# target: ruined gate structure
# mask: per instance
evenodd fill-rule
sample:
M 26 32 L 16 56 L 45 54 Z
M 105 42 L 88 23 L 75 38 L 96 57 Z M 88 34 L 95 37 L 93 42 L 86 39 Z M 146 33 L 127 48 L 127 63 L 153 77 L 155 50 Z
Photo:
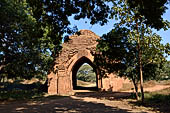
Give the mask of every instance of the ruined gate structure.
M 54 71 L 49 74 L 48 77 L 48 93 L 51 94 L 65 94 L 69 95 L 73 94 L 74 87 L 76 86 L 76 75 L 78 70 L 82 64 L 87 63 L 95 70 L 97 79 L 97 87 L 99 90 L 110 91 L 116 91 L 122 88 L 124 80 L 123 78 L 120 78 L 113 74 L 107 75 L 109 76 L 105 78 L 101 78 L 99 75 L 99 71 L 92 61 L 94 61 L 94 57 L 92 53 L 95 53 L 96 51 L 97 39 L 99 39 L 99 36 L 98 36 L 94 33 L 92 31 L 86 30 L 80 30 L 79 32 L 80 34 L 78 35 L 76 34 L 69 37 L 70 40 L 69 41 L 62 44 L 62 48 L 63 47 L 59 55 L 56 59 L 54 69 Z

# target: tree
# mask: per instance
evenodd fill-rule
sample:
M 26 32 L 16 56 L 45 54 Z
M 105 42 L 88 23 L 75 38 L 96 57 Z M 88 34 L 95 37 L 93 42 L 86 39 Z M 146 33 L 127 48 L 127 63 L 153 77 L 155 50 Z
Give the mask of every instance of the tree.
M 146 0 L 134 0 L 136 1 L 131 0 L 127 0 L 127 3 L 131 9 L 136 10 L 136 15 L 140 15 L 145 17 L 145 21 L 144 22 L 145 24 L 150 26 L 150 27 L 158 29 L 158 30 L 162 28 L 166 27 L 164 20 L 163 22 L 163 18 L 162 16 L 168 8 L 167 9 L 167 5 L 170 1 L 168 0 L 148 0 L 150 1 Z
M 140 85 L 142 97 L 142 103 L 144 100 L 143 83 L 143 66 L 145 62 L 143 62 L 142 55 L 143 57 L 142 45 L 143 47 L 142 43 L 145 34 L 149 33 L 148 31 L 148 27 L 151 26 L 152 28 L 152 24 L 149 24 L 147 23 L 148 21 L 147 15 L 144 14 L 144 17 L 142 12 L 140 12 L 141 8 L 139 5 L 138 7 L 138 5 L 133 8 L 132 7 L 128 7 L 128 0 L 122 0 L 122 3 L 120 3 L 114 8 L 115 10 L 115 12 L 117 12 L 119 16 L 120 22 L 119 26 L 123 25 L 124 26 L 128 26 L 126 27 L 133 31 L 130 33 L 132 37 L 134 36 L 135 38 L 133 39 L 137 41 L 137 50 L 138 60 L 137 58 L 139 71 L 140 79 Z M 161 28 L 167 29 L 167 27 L 170 27 L 170 25 L 168 21 L 164 21 L 163 19 L 158 19 L 157 22 L 162 24 L 159 25 L 154 27 L 158 29 L 158 26 Z M 162 4 L 160 6 L 161 8 L 159 9 L 158 7 L 158 11 L 163 12 L 164 9 L 165 11 L 165 7 L 161 6 Z M 156 4 L 153 2 L 156 6 L 157 3 L 160 3 L 160 1 L 157 1 Z M 145 1 L 140 2 L 143 4 L 144 2 Z M 146 9 L 142 7 L 144 11 Z M 161 49 L 164 47 L 160 47 Z M 145 4 L 146 6 L 148 5 L 146 4 Z M 153 36 L 152 38 L 154 38 Z M 157 43 L 156 41 L 155 43 Z
M 144 23 L 148 20 L 138 12 L 138 8 L 137 6 L 134 10 L 132 7 L 132 9 L 128 6 L 128 2 L 126 0 L 122 0 L 116 4 L 118 6 L 113 6 L 114 13 L 115 13 L 112 18 L 117 18 L 119 22 L 119 23 L 115 24 L 115 29 L 106 35 L 103 35 L 102 39 L 104 40 L 99 41 L 99 43 L 98 48 L 102 55 L 105 55 L 96 59 L 105 58 L 106 62 L 104 61 L 104 70 L 109 70 L 108 72 L 116 71 L 117 72 L 122 76 L 123 75 L 130 77 L 134 84 L 136 91 L 136 95 L 138 99 L 138 95 L 137 93 L 138 91 L 137 84 L 140 79 L 140 87 L 142 95 L 142 102 L 144 101 L 143 84 L 143 76 L 144 74 L 146 79 L 147 78 L 145 74 L 146 70 L 149 72 L 149 70 L 153 70 L 150 72 L 153 72 L 160 63 L 165 60 L 164 55 L 162 55 L 166 52 L 165 48 L 168 48 L 160 44 L 161 37 L 155 34 L 152 34 L 151 30 L 149 29 L 149 25 L 148 25 Z M 111 53 L 115 53 L 113 52 L 117 51 L 114 55 Z M 150 68 L 152 65 L 152 69 Z M 148 55 L 146 54 L 151 53 Z M 169 24 L 168 21 L 167 24 Z M 147 60 L 150 59 L 150 61 Z M 123 64 L 125 65 L 120 65 Z
M 36 28 L 36 21 L 32 16 L 31 9 L 27 7 L 28 5 L 25 0 L 21 2 L 17 0 L 9 1 L 11 0 L 1 0 L 0 3 L 0 17 L 1 15 L 0 22 L 0 68 L 1 66 L 0 74 L 5 77 L 12 78 L 21 77 L 26 78 L 30 78 L 35 75 L 38 75 L 39 71 L 43 71 L 41 67 L 44 67 L 37 64 L 43 63 L 42 64 L 44 63 L 43 59 L 41 55 L 41 51 L 38 47 L 40 46 L 39 41 L 35 34 L 38 32 Z
M 100 70 L 105 73 L 109 73 L 116 72 L 119 76 L 124 77 L 122 76 L 129 78 L 133 82 L 136 93 L 137 100 L 138 98 L 138 84 L 140 80 L 139 72 L 138 51 L 137 44 L 138 46 L 137 40 L 133 39 L 130 38 L 130 32 L 128 29 L 119 27 L 114 29 L 107 34 L 102 36 L 101 40 L 99 40 L 99 44 L 97 45 L 98 51 L 101 53 L 98 55 L 96 55 L 95 60 L 96 65 L 99 65 Z M 156 34 L 150 33 L 147 35 L 145 35 L 142 41 L 142 64 L 144 80 L 148 80 L 157 78 L 160 72 L 160 71 L 156 69 L 163 69 L 162 64 L 167 60 L 164 56 L 165 50 L 165 46 L 159 42 L 161 42 L 161 37 Z
M 55 54 L 56 53 L 61 49 L 61 41 L 64 37 L 63 38 L 64 33 L 69 34 L 75 33 L 78 30 L 74 28 L 73 29 L 69 27 L 70 23 L 68 19 L 68 18 L 74 14 L 74 18 L 77 20 L 81 19 L 82 18 L 88 18 L 92 21 L 90 23 L 92 24 L 99 23 L 102 25 L 106 23 L 108 15 L 107 12 L 109 9 L 109 7 L 101 0 L 96 1 L 90 0 L 88 2 L 84 1 L 74 0 L 69 0 L 65 1 L 61 0 L 43 0 L 45 1 L 37 0 L 27 0 L 27 1 L 32 9 L 33 13 L 33 15 L 40 24 L 41 28 L 49 30 L 46 33 L 46 37 L 50 38 L 55 47 L 55 48 L 53 51 L 50 47 L 51 52 Z
M 162 64 L 162 69 L 157 69 L 159 72 L 157 76 L 156 75 L 156 80 L 169 80 L 170 78 L 170 61 L 168 61 Z
M 20 78 L 30 78 L 36 76 L 41 76 L 46 75 L 50 68 L 52 70 L 53 65 L 52 65 L 60 50 L 62 41 L 64 38 L 64 33 L 69 34 L 73 33 L 78 30 L 74 28 L 69 28 L 70 21 L 69 23 L 68 17 L 75 14 L 75 19 L 85 18 L 86 17 L 91 19 L 91 24 L 99 23 L 103 24 L 107 22 L 107 14 L 106 12 L 109 8 L 105 5 L 103 1 L 96 1 L 90 0 L 89 2 L 73 0 L 74 1 L 65 0 L 67 1 L 57 0 L 21 0 L 1 0 L 0 3 L 0 38 L 0 74 L 5 77 L 12 78 L 22 77 Z

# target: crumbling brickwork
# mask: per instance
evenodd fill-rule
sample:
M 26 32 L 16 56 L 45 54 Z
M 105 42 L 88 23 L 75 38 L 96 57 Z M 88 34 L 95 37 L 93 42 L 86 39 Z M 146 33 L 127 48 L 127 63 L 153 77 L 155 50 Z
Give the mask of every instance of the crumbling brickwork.
M 60 53 L 55 62 L 54 71 L 51 72 L 48 76 L 48 93 L 51 94 L 72 94 L 74 81 L 74 75 L 75 77 L 78 69 L 82 64 L 83 63 L 87 63 L 94 67 L 96 67 L 96 72 L 100 71 L 98 69 L 97 71 L 97 66 L 94 66 L 93 61 L 94 61 L 94 57 L 92 53 L 95 53 L 96 51 L 97 39 L 99 39 L 99 36 L 98 36 L 94 33 L 92 31 L 86 30 L 80 30 L 79 33 L 81 34 L 76 34 L 74 35 L 69 37 L 70 40 L 67 42 L 63 43 L 62 47 L 63 47 Z M 122 78 L 118 78 L 115 74 L 111 74 L 106 78 L 104 78 L 100 79 L 99 75 L 100 74 L 96 73 L 97 78 L 97 85 L 99 89 L 107 91 L 115 91 L 119 90 L 122 86 L 123 84 L 123 80 Z

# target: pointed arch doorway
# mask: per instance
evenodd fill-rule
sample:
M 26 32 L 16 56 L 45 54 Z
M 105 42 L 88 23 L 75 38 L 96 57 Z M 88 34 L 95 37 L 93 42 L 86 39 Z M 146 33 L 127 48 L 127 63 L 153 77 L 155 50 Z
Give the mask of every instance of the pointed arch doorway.
M 96 67 L 89 59 L 84 56 L 78 60 L 74 65 L 72 71 L 72 80 L 73 90 L 98 90 L 98 79 Z
M 48 75 L 48 93 L 51 94 L 57 94 L 61 95 L 64 94 L 69 95 L 73 93 L 75 88 L 76 89 L 89 89 L 89 87 L 79 87 L 77 80 L 77 73 L 80 67 L 85 63 L 89 64 L 93 69 L 95 73 L 96 77 L 95 87 L 90 87 L 99 90 L 101 89 L 105 91 L 116 91 L 120 89 L 123 85 L 123 79 L 122 79 L 118 77 L 114 74 L 109 74 L 107 78 L 102 78 L 101 76 L 103 75 L 99 75 L 100 72 L 98 68 L 93 62 L 95 58 L 97 42 L 97 40 L 101 38 L 91 31 L 87 30 L 81 30 L 80 29 L 79 34 L 80 35 L 76 34 L 69 37 L 69 41 L 62 44 L 62 49 L 56 59 L 54 63 L 55 64 L 53 69 L 52 70 Z

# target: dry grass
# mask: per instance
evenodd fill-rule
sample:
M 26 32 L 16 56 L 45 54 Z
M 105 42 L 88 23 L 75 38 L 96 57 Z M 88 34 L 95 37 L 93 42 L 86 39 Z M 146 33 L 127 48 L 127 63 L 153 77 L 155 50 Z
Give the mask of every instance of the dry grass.
M 150 81 L 144 82 L 144 88 L 153 87 L 157 84 L 157 82 L 152 80 Z
M 132 82 L 128 83 L 124 83 L 122 89 L 121 87 L 120 91 L 124 91 L 131 90 L 135 87 L 134 86 Z M 156 81 L 146 81 L 148 82 L 144 82 L 144 88 L 153 87 L 157 84 Z
M 158 81 L 157 84 L 162 85 L 170 85 L 170 80 L 165 80 L 161 81 Z
M 148 81 L 144 82 L 144 88 L 149 88 L 153 87 L 157 85 L 170 85 L 170 80 L 160 81 L 150 80 L 152 81 Z M 128 82 L 130 83 L 124 83 L 123 86 L 119 91 L 126 91 L 134 89 L 134 86 L 132 82 Z M 139 87 L 139 86 L 138 85 L 138 87 Z

